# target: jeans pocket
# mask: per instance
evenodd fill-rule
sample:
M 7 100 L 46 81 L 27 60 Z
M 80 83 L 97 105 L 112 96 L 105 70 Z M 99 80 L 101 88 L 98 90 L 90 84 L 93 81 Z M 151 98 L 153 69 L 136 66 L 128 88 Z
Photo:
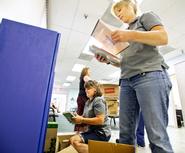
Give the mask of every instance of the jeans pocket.
M 172 86 L 172 83 L 166 70 L 163 70 L 162 73 L 163 78 L 169 90 L 171 90 Z

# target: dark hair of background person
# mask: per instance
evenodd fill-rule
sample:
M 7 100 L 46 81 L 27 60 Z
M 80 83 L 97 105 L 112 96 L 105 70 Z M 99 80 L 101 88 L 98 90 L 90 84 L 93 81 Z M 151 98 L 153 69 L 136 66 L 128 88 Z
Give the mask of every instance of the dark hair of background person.
M 96 90 L 94 97 L 94 98 L 97 97 L 101 97 L 102 96 L 102 92 L 100 88 L 100 86 L 98 82 L 93 80 L 90 80 L 84 84 L 85 89 L 95 88 Z
M 90 67 L 87 67 L 83 68 L 83 69 L 81 73 L 80 78 L 82 78 L 86 75 L 87 75 L 89 68 Z

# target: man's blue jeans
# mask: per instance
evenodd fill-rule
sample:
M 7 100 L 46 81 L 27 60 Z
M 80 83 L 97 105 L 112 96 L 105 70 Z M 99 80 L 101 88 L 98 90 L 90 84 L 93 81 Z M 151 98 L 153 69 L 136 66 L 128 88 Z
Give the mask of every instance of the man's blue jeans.
M 140 109 L 141 109 L 145 125 L 149 140 L 152 153 L 173 153 L 173 151 L 169 139 L 166 129 L 168 122 L 168 116 L 169 94 L 172 86 L 168 76 L 165 70 L 161 71 L 156 71 L 139 74 L 128 79 L 121 79 L 120 86 L 120 137 L 119 139 L 120 143 L 131 144 L 135 144 L 136 133 L 136 129 L 138 122 L 139 113 Z
M 140 111 L 138 124 L 136 132 L 137 145 L 143 147 L 145 146 L 145 142 L 144 131 L 144 122 L 143 117 L 141 112 Z

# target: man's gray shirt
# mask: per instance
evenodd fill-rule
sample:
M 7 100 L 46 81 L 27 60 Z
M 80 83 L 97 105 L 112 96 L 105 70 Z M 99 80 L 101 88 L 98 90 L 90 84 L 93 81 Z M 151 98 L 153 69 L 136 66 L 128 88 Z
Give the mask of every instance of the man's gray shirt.
M 121 79 L 128 78 L 144 72 L 156 71 L 157 70 L 162 70 L 162 66 L 164 68 L 168 68 L 162 56 L 159 52 L 157 46 L 152 46 L 141 43 L 133 42 L 129 42 L 129 47 L 122 52 L 121 53 Z M 162 26 L 162 24 L 158 16 L 156 15 L 152 12 L 147 12 L 149 13 L 144 13 L 143 15 L 138 17 L 131 23 L 129 25 L 128 29 L 132 30 L 143 31 L 150 31 L 153 27 L 158 26 Z

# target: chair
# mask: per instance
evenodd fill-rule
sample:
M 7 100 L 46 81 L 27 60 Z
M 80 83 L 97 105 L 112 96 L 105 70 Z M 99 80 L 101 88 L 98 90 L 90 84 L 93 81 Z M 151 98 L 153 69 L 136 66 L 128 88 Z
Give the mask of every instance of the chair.
M 114 119 L 119 118 L 119 115 L 117 114 L 109 114 L 108 116 L 110 119 L 110 127 L 113 119 L 114 123 L 114 126 L 116 126 L 116 120 Z
M 53 107 L 50 107 L 49 114 L 48 122 L 49 121 L 57 122 L 56 121 L 56 117 L 58 117 L 58 116 L 55 112 L 55 111 Z

